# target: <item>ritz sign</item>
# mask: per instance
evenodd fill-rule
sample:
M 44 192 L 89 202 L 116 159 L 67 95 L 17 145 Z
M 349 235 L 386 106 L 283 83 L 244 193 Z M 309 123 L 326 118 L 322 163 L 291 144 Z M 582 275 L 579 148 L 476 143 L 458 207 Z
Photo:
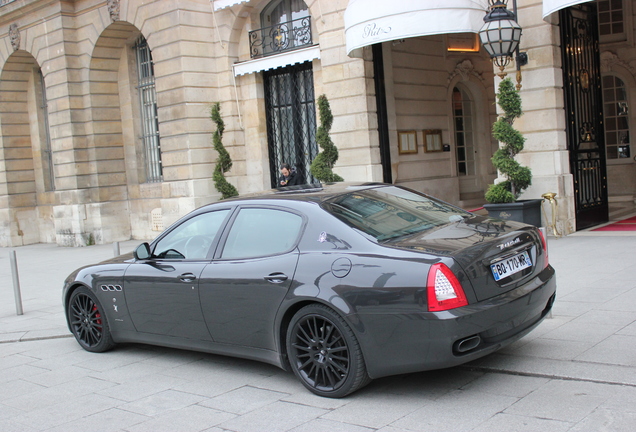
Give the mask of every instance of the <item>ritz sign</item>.
M 365 26 L 363 32 L 362 36 L 363 38 L 374 37 L 383 34 L 390 33 L 392 29 L 391 27 L 382 27 L 378 26 L 374 23 Z

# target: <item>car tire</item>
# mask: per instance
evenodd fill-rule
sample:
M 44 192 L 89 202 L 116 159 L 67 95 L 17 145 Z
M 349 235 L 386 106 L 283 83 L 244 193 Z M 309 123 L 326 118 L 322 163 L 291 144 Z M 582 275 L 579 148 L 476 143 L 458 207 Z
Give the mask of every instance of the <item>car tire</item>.
M 361 388 L 370 382 L 367 372 L 362 352 L 356 337 L 350 327 L 340 315 L 324 305 L 313 304 L 304 307 L 295 314 L 291 320 L 287 330 L 286 345 L 289 362 L 294 373 L 308 390 L 320 396 L 334 398 L 341 398 Z
M 93 293 L 87 287 L 78 287 L 71 295 L 68 302 L 67 313 L 67 317 L 70 329 L 78 342 L 85 350 L 92 352 L 104 352 L 112 349 L 115 345 L 110 332 L 108 322 L 103 308 Z

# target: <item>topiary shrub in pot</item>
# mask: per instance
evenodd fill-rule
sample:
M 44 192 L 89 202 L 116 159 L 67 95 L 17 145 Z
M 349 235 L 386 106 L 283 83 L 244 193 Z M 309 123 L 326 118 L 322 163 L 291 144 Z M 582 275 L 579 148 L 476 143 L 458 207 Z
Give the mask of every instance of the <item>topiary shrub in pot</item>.
M 322 182 L 339 182 L 344 181 L 342 177 L 332 171 L 332 169 L 336 162 L 339 156 L 337 148 L 332 141 L 329 134 L 333 121 L 333 117 L 327 97 L 324 94 L 318 97 L 317 103 L 319 112 L 320 124 L 316 133 L 316 141 L 322 150 L 311 163 L 310 170 L 311 174 L 317 179 Z
M 490 203 L 484 206 L 491 216 L 501 219 L 509 219 L 529 223 L 537 226 L 541 225 L 541 200 L 517 201 L 521 193 L 531 185 L 532 177 L 530 169 L 520 165 L 514 157 L 524 149 L 525 137 L 513 127 L 514 120 L 522 115 L 521 99 L 512 81 L 508 78 L 501 81 L 498 88 L 497 101 L 503 113 L 493 125 L 493 137 L 499 141 L 500 147 L 495 153 L 492 158 L 493 165 L 504 178 L 502 182 L 490 185 L 485 195 L 486 200 Z
M 218 157 L 213 175 L 213 180 L 216 188 L 222 195 L 221 199 L 225 199 L 238 196 L 238 191 L 233 185 L 226 180 L 224 174 L 232 168 L 232 161 L 228 152 L 225 148 L 222 142 L 222 138 L 225 126 L 220 113 L 220 103 L 216 102 L 210 108 L 210 118 L 216 125 L 216 129 L 212 136 L 213 148 L 217 151 Z

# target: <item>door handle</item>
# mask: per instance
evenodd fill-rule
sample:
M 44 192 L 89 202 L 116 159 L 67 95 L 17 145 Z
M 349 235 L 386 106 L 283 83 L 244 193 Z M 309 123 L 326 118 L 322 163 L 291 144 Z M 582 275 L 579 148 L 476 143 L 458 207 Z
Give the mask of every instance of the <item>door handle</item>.
M 288 277 L 283 273 L 273 273 L 263 278 L 266 280 L 273 283 L 282 283 L 288 279 Z
M 191 282 L 195 280 L 196 280 L 196 276 L 194 274 L 190 273 L 186 273 L 181 275 L 177 278 L 183 282 Z

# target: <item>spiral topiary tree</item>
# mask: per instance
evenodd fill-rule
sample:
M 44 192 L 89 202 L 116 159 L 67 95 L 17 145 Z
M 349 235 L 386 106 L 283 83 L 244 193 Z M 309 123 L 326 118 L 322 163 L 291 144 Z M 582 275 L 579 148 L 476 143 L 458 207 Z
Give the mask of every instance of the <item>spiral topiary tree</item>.
M 316 135 L 316 141 L 322 150 L 311 163 L 310 172 L 314 177 L 322 182 L 337 182 L 344 181 L 342 177 L 332 171 L 332 169 L 338 158 L 338 149 L 333 143 L 329 135 L 330 130 L 333 122 L 333 117 L 327 97 L 324 94 L 318 97 L 318 105 L 320 121 L 320 125 L 317 130 Z
M 224 123 L 220 114 L 220 103 L 216 102 L 210 107 L 210 118 L 216 125 L 216 130 L 213 134 L 212 140 L 214 149 L 217 151 L 218 155 L 213 175 L 213 180 L 216 188 L 222 195 L 221 199 L 226 199 L 231 197 L 238 196 L 238 192 L 236 188 L 225 179 L 224 173 L 230 170 L 232 166 L 232 159 L 222 143 L 222 137 L 224 130 Z
M 515 202 L 523 191 L 531 185 L 532 174 L 529 168 L 520 165 L 514 158 L 517 154 L 523 150 L 525 139 L 520 132 L 514 129 L 512 125 L 515 119 L 522 115 L 521 99 L 511 80 L 507 77 L 499 85 L 497 96 L 498 103 L 504 113 L 493 125 L 493 137 L 500 142 L 500 148 L 496 151 L 491 160 L 499 172 L 504 176 L 505 180 L 496 184 L 490 185 L 485 195 L 486 200 L 491 203 L 508 203 Z

